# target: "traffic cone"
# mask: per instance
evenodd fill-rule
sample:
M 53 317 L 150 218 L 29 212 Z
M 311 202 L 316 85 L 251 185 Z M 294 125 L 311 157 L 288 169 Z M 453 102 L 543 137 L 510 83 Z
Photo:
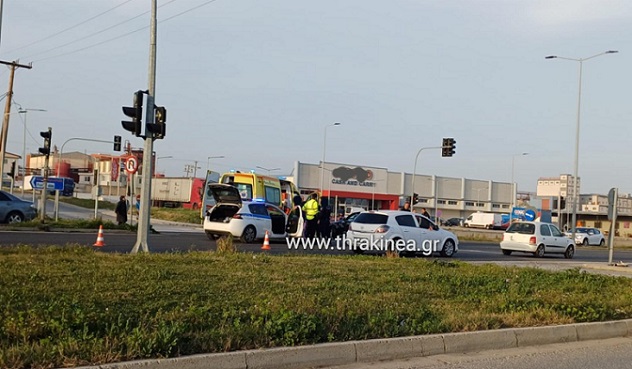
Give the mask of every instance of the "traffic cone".
M 263 246 L 262 246 L 261 250 L 271 250 L 270 245 L 268 231 L 266 230 L 264 238 Z
M 96 242 L 93 246 L 96 247 L 101 247 L 105 246 L 103 233 L 103 229 L 102 225 L 100 225 Z

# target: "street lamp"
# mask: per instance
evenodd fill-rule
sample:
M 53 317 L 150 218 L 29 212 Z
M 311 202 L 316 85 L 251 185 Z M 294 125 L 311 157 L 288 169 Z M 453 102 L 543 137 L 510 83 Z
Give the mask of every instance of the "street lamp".
M 545 59 L 561 59 L 579 62 L 579 80 L 577 113 L 576 130 L 576 136 L 574 160 L 574 171 L 573 194 L 572 219 L 572 232 L 571 239 L 575 240 L 576 228 L 577 214 L 578 190 L 577 186 L 578 182 L 579 152 L 580 122 L 581 101 L 582 81 L 582 76 L 583 62 L 587 60 L 592 59 L 601 55 L 619 53 L 615 50 L 610 50 L 585 58 L 573 58 L 557 56 L 554 55 L 546 56 Z
M 514 182 L 514 174 L 515 162 L 515 158 L 519 156 L 525 156 L 530 154 L 526 152 L 522 152 L 524 153 L 513 155 L 512 157 L 511 178 L 512 192 L 510 215 L 510 223 L 513 217 L 513 209 L 515 206 L 515 201 L 517 194 L 517 187 Z
M 264 170 L 268 173 L 269 176 L 270 172 L 279 170 L 282 168 L 268 168 L 260 166 L 256 166 L 256 168 Z
M 156 158 L 156 164 L 155 173 L 158 173 L 158 160 L 163 159 L 169 159 L 174 157 L 172 156 L 161 156 Z
M 22 163 L 23 161 L 22 170 L 22 179 L 23 183 L 21 193 L 23 197 L 24 193 L 24 189 L 25 185 L 24 183 L 24 179 L 26 175 L 26 148 L 27 118 L 27 113 L 30 111 L 45 112 L 48 110 L 40 109 L 34 109 L 28 108 L 24 109 L 20 108 L 18 111 L 19 114 L 24 114 L 23 121 L 23 152 Z
M 480 201 L 480 191 L 485 190 L 489 190 L 486 188 L 480 188 L 478 189 L 474 189 L 477 193 L 477 200 L 476 207 L 479 207 Z
M 338 122 L 335 122 L 335 123 L 327 125 L 324 128 L 323 152 L 322 156 L 321 169 L 320 193 L 322 197 L 324 182 L 324 169 L 326 150 L 326 144 L 327 128 L 330 127 L 334 126 L 338 126 L 342 123 Z
M 208 156 L 207 159 L 207 165 L 206 172 L 207 170 L 207 175 L 208 177 L 208 172 L 210 169 L 210 163 L 211 159 L 215 159 L 226 158 L 223 155 L 221 156 Z

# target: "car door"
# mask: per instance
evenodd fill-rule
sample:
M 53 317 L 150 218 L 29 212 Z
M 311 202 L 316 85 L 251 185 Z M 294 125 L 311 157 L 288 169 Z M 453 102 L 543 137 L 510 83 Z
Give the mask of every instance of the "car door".
M 394 217 L 401 230 L 404 238 L 406 242 L 413 242 L 417 245 L 420 238 L 420 234 L 419 229 L 415 220 L 412 214 L 405 214 L 401 215 L 398 215 Z
M 553 247 L 552 252 L 563 253 L 566 249 L 569 243 L 569 239 L 553 224 L 549 224 L 551 232 L 551 236 L 553 239 L 552 243 Z
M 431 221 L 427 218 L 421 215 L 416 215 L 419 226 L 420 237 L 418 243 L 418 247 L 423 250 L 426 254 L 437 251 L 441 251 L 443 244 L 442 233 L 437 231 L 438 227 Z
M 269 204 L 265 206 L 270 218 L 271 227 L 269 230 L 271 236 L 281 237 L 285 236 L 286 216 L 284 212 L 279 208 L 273 205 Z
M 267 210 L 264 203 L 251 203 L 248 207 L 251 214 L 251 224 L 255 226 L 257 233 L 257 237 L 263 236 L 266 230 L 270 233 L 271 227 L 271 220 Z
M 555 246 L 555 242 L 548 224 L 540 224 L 540 229 L 539 231 L 541 239 L 542 244 L 544 244 L 545 248 L 545 252 L 550 251 L 552 247 L 553 249 Z
M 10 198 L 4 194 L 5 193 L 0 192 L 0 222 L 4 222 L 8 214 L 11 210 L 11 205 L 12 203 Z

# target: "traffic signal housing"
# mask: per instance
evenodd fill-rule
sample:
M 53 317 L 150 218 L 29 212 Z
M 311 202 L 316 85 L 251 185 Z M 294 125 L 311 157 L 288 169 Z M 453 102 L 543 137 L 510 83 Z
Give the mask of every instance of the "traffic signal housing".
M 121 151 L 121 136 L 115 135 L 114 138 L 114 143 L 113 150 L 116 151 Z
M 412 202 L 411 204 L 413 205 L 418 203 L 419 201 L 419 197 L 418 199 L 419 195 L 416 193 L 413 194 Z
M 163 139 L 166 134 L 166 122 L 167 112 L 165 107 L 159 106 L 154 106 L 155 111 L 154 118 L 155 123 L 146 123 L 146 130 L 152 133 L 154 138 L 159 139 Z
M 52 128 L 49 127 L 47 131 L 43 131 L 39 133 L 44 139 L 44 146 L 39 148 L 39 152 L 44 155 L 49 156 L 50 154 L 50 148 L 52 137 Z
M 443 138 L 442 145 L 442 157 L 452 157 L 455 153 L 456 146 L 455 145 L 456 141 L 452 138 Z
M 134 93 L 134 103 L 132 107 L 124 106 L 122 108 L 124 114 L 133 119 L 130 121 L 122 121 L 122 125 L 125 130 L 132 132 L 135 136 L 139 137 L 141 136 L 142 118 L 143 108 L 144 92 L 140 90 Z

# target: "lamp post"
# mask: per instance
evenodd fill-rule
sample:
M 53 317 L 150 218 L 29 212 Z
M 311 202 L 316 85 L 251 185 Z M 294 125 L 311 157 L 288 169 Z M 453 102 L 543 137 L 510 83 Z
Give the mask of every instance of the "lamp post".
M 156 158 L 156 164 L 155 173 L 158 173 L 158 160 L 163 159 L 169 159 L 174 157 L 172 156 L 161 156 Z
M 19 114 L 24 114 L 23 121 L 23 151 L 22 164 L 23 162 L 22 169 L 22 181 L 23 181 L 21 193 L 23 198 L 24 194 L 24 179 L 26 175 L 26 148 L 27 118 L 27 113 L 30 111 L 45 112 L 48 110 L 40 109 L 34 109 L 28 108 L 24 109 L 20 108 L 18 111 Z
M 329 127 L 338 126 L 342 123 L 338 122 L 335 122 L 335 123 L 327 125 L 324 128 L 323 150 L 321 166 L 321 172 L 320 189 L 320 193 L 322 197 L 324 182 L 324 167 L 326 155 L 326 144 L 327 128 Z
M 211 159 L 219 159 L 224 158 L 226 157 L 222 155 L 220 156 L 208 156 L 207 159 L 207 163 L 206 172 L 208 176 L 208 172 L 210 169 L 210 163 Z
M 260 166 L 256 166 L 256 168 L 261 169 L 266 171 L 269 176 L 270 172 L 279 170 L 282 168 L 268 168 Z
M 581 99 L 582 83 L 582 76 L 583 62 L 596 57 L 607 54 L 619 53 L 615 50 L 607 50 L 609 51 L 602 52 L 586 58 L 572 58 L 553 55 L 546 56 L 545 59 L 561 59 L 579 62 L 579 72 L 578 95 L 577 115 L 576 126 L 575 148 L 574 161 L 573 195 L 572 216 L 572 232 L 571 239 L 575 240 L 577 215 L 578 189 L 577 187 L 579 178 L 578 171 L 579 163 L 579 148 L 580 126 Z
M 477 190 L 477 200 L 476 207 L 478 207 L 480 202 L 480 191 L 485 190 L 487 190 L 487 188 L 478 188 L 480 189 L 475 189 L 476 192 Z
M 515 162 L 515 158 L 519 156 L 525 156 L 530 154 L 526 152 L 522 152 L 524 153 L 513 155 L 512 157 L 511 178 L 512 191 L 511 196 L 512 196 L 511 200 L 510 219 L 510 223 L 511 223 L 513 216 L 513 209 L 515 206 L 515 201 L 517 194 L 517 187 L 514 182 L 514 174 Z

